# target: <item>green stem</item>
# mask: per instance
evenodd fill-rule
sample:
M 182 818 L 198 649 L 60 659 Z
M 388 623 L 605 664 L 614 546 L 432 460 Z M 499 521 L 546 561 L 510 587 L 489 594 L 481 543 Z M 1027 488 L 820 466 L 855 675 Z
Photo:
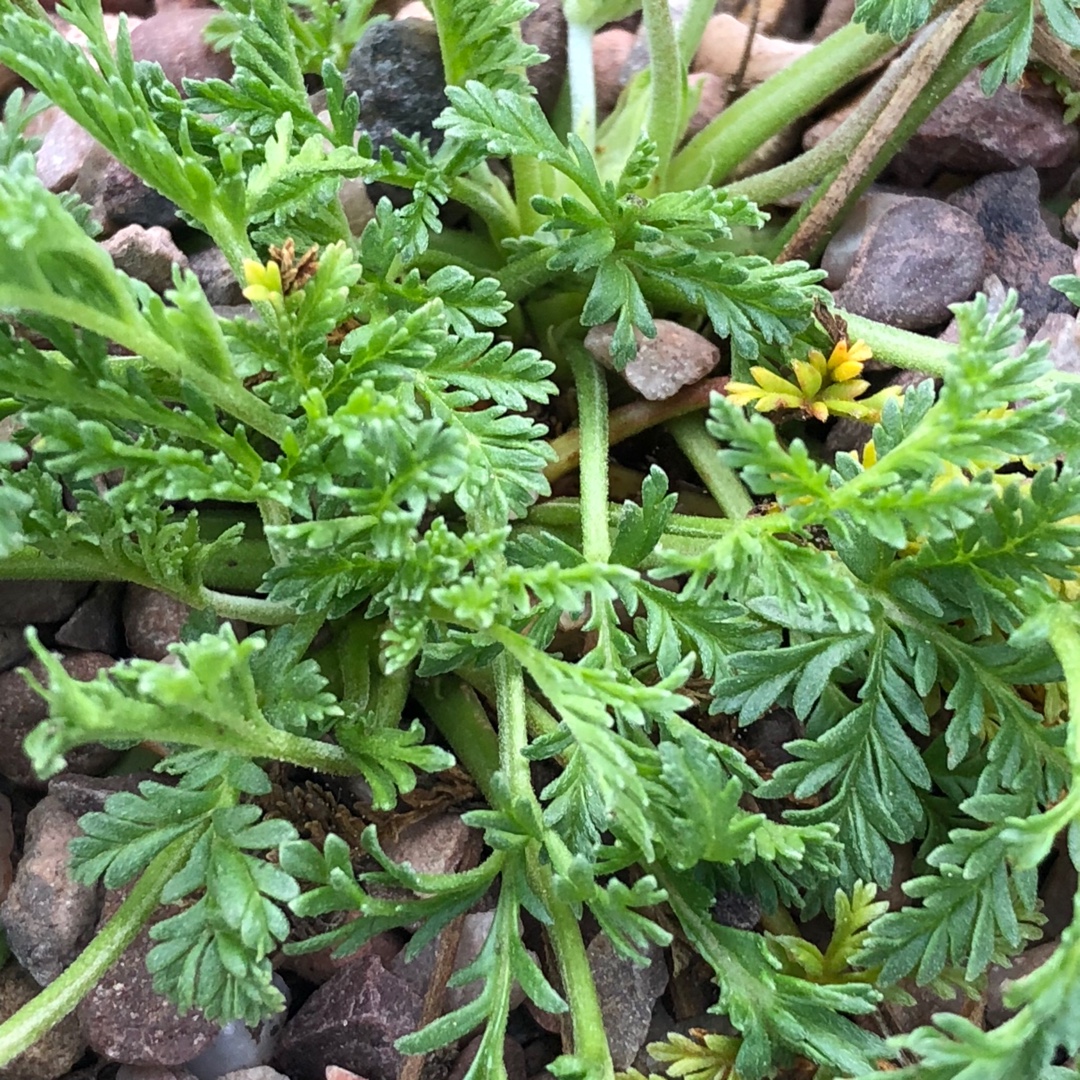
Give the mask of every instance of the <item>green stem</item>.
M 445 739 L 458 762 L 471 776 L 490 805 L 495 806 L 496 802 L 492 786 L 492 779 L 499 766 L 499 740 L 483 706 L 473 689 L 453 677 L 434 680 L 417 680 L 412 689 L 412 693 Z
M 903 369 L 924 372 L 935 377 L 942 377 L 950 366 L 955 350 L 954 345 L 908 331 L 889 326 L 839 309 L 837 313 L 846 321 L 851 340 L 861 340 L 870 346 L 876 359 Z
M 589 26 L 575 21 L 569 21 L 567 28 L 567 75 L 569 90 L 571 117 L 571 131 L 581 139 L 592 153 L 596 150 L 596 117 L 595 79 L 593 53 L 593 32 Z
M 205 587 L 200 590 L 200 597 L 204 602 L 196 607 L 210 609 L 219 617 L 225 619 L 241 619 L 254 625 L 269 626 L 278 626 L 293 622 L 297 619 L 296 609 L 285 603 L 244 596 L 223 593 Z
M 1056 614 L 1051 626 L 1049 641 L 1062 667 L 1065 679 L 1070 709 L 1070 718 L 1066 740 L 1066 749 L 1074 775 L 1074 783 L 1080 782 L 1080 634 L 1071 611 L 1063 605 Z
M 658 179 L 663 187 L 666 174 L 671 164 L 677 140 L 681 134 L 678 119 L 683 115 L 684 95 L 686 86 L 685 71 L 668 0 L 643 0 L 642 8 L 644 24 L 649 42 L 650 67 L 649 102 L 646 130 L 650 139 L 656 144 L 659 161 Z
M 186 862 L 201 834 L 200 830 L 191 830 L 173 841 L 154 858 L 116 912 L 90 943 L 65 971 L 39 994 L 0 1025 L 0 1068 L 7 1065 L 73 1011 L 90 990 L 96 986 L 133 940 L 158 906 L 164 886 Z
M 580 453 L 581 522 L 584 559 L 598 563 L 605 563 L 610 559 L 611 541 L 605 513 L 608 502 L 608 410 L 607 384 L 603 371 L 583 346 L 575 344 L 568 347 L 567 354 L 573 373 L 578 397 Z
M 502 183 L 484 166 L 486 176 L 480 171 L 473 177 L 457 177 L 451 182 L 450 197 L 464 205 L 483 220 L 492 238 L 496 243 L 520 235 L 521 229 L 520 217 L 517 207 Z
M 895 47 L 887 36 L 867 33 L 861 25 L 852 23 L 838 31 L 780 72 L 727 108 L 677 154 L 669 171 L 667 187 L 671 190 L 681 190 L 719 182 L 753 151 L 778 132 L 810 111 Z
M 715 14 L 717 4 L 713 0 L 692 0 L 684 11 L 678 29 L 678 50 L 684 76 L 689 69 L 696 54 L 709 19 Z
M 704 416 L 697 414 L 682 417 L 669 421 L 666 426 L 681 450 L 688 459 L 712 496 L 728 518 L 736 519 L 746 517 L 753 509 L 755 505 L 736 473 L 720 461 L 720 446 L 706 429 Z
M 562 272 L 551 268 L 547 265 L 555 252 L 554 247 L 543 247 L 512 261 L 497 274 L 500 286 L 509 301 L 516 303 L 522 301 L 532 292 L 555 279 Z
M 531 201 L 534 196 L 544 194 L 544 165 L 536 158 L 520 156 L 512 159 L 511 167 L 514 180 L 515 198 L 520 225 L 519 235 L 530 236 L 536 233 L 545 220 L 543 216 L 534 209 Z

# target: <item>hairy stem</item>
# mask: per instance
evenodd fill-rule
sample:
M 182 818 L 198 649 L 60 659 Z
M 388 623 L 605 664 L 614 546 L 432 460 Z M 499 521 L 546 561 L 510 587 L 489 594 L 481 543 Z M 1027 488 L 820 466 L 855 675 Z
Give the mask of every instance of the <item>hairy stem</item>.
M 668 0 L 644 0 L 642 7 L 644 24 L 649 42 L 650 64 L 649 104 L 646 128 L 649 138 L 656 144 L 659 161 L 659 182 L 663 185 L 680 132 L 677 120 L 682 115 L 685 85 L 685 71 L 680 54 L 679 44 Z
M 861 25 L 852 22 L 722 112 L 677 154 L 668 173 L 667 188 L 681 190 L 719 182 L 760 145 L 855 78 L 868 67 L 886 55 L 895 45 L 887 36 L 867 33 Z
M 745 517 L 755 508 L 753 501 L 735 472 L 721 462 L 719 455 L 720 446 L 705 428 L 704 416 L 699 415 L 688 415 L 667 422 L 666 427 L 726 516 L 735 519 Z
M 595 151 L 597 123 L 592 41 L 593 35 L 590 26 L 570 20 L 567 27 L 567 75 L 569 90 L 571 117 L 571 131 L 580 138 L 591 151 Z
M 568 356 L 574 376 L 578 399 L 580 452 L 581 522 L 584 557 L 591 562 L 607 563 L 611 552 L 611 540 L 607 526 L 605 510 L 608 500 L 608 405 L 606 380 L 597 363 L 583 347 L 575 344 L 568 349 Z
M 186 862 L 201 834 L 199 830 L 192 830 L 175 839 L 154 858 L 117 911 L 83 951 L 64 972 L 38 995 L 0 1025 L 0 1067 L 5 1066 L 73 1011 L 90 990 L 99 982 L 133 940 L 157 907 L 165 884 Z

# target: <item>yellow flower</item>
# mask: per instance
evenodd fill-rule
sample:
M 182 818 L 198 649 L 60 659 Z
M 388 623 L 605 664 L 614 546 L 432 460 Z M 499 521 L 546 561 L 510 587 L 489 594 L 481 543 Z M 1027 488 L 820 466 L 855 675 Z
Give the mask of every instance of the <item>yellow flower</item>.
M 873 423 L 879 421 L 884 401 L 901 393 L 897 388 L 887 388 L 867 399 L 857 400 L 869 388 L 869 382 L 860 378 L 865 363 L 872 355 L 870 348 L 861 340 L 850 347 L 843 338 L 833 348 L 828 359 L 818 350 L 810 350 L 806 359 L 792 361 L 793 382 L 758 365 L 750 369 L 754 384 L 733 381 L 728 383 L 726 395 L 735 405 L 753 405 L 757 412 L 769 412 L 779 409 L 797 409 L 822 422 L 831 415 L 848 417 Z
M 255 260 L 245 259 L 243 265 L 246 287 L 243 291 L 243 296 L 253 302 L 266 301 L 273 302 L 282 298 L 283 291 L 280 267 L 276 261 L 270 260 L 264 265 Z

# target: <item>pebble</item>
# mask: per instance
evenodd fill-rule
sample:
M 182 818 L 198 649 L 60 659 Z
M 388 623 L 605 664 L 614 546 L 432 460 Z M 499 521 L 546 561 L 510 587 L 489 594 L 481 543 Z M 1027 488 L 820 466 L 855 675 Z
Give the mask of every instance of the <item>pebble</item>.
M 638 347 L 637 356 L 620 372 L 626 382 L 647 400 L 663 400 L 671 397 L 681 389 L 707 376 L 719 364 L 720 349 L 701 335 L 675 322 L 659 319 L 655 323 L 657 337 L 650 339 L 635 330 Z M 614 367 L 610 349 L 615 329 L 614 322 L 591 328 L 585 337 L 584 345 L 597 361 L 609 367 Z
M 175 1005 L 153 989 L 153 978 L 146 967 L 146 956 L 155 943 L 148 938 L 151 927 L 176 913 L 174 908 L 164 907 L 158 909 L 121 956 L 81 1002 L 76 1013 L 92 1049 L 105 1057 L 130 1064 L 170 1066 L 183 1065 L 206 1049 L 220 1030 L 195 1009 L 182 1017 L 178 1014 Z M 121 889 L 108 892 L 98 924 L 99 930 L 115 912 L 130 891 L 132 884 Z
M 1019 170 L 988 175 L 949 197 L 949 203 L 971 215 L 983 230 L 989 250 L 988 270 L 999 278 L 1005 287 L 1016 289 L 1024 313 L 1023 328 L 1030 335 L 1037 331 L 1051 312 L 1074 313 L 1076 309 L 1063 294 L 1049 286 L 1052 276 L 1071 273 L 1073 269 L 1073 250 L 1050 233 L 1040 212 L 1038 175 L 1032 167 Z
M 228 50 L 214 51 L 205 39 L 204 33 L 209 21 L 218 14 L 217 8 L 179 8 L 161 11 L 143 22 L 130 33 L 134 59 L 159 63 L 167 79 L 182 92 L 182 79 L 216 79 L 228 81 L 233 73 L 233 64 Z
M 72 187 L 91 152 L 99 145 L 92 137 L 72 119 L 55 106 L 51 106 L 32 121 L 28 128 L 29 132 L 42 138 L 42 144 L 36 156 L 36 172 L 43 185 L 52 192 L 66 191 Z
M 92 937 L 101 906 L 100 888 L 78 883 L 70 873 L 68 844 L 81 834 L 76 819 L 55 796 L 47 795 L 29 813 L 23 856 L 19 863 L 12 886 L 0 910 L 0 918 L 12 951 L 26 971 L 42 986 L 53 981 L 66 969 Z
M 941 171 L 984 174 L 1031 166 L 1038 169 L 1051 168 L 1075 158 L 1080 141 L 1080 133 L 1074 125 L 1064 123 L 1062 103 L 1055 92 L 1031 79 L 1022 89 L 1003 85 L 988 99 L 979 85 L 981 73 L 978 69 L 967 76 L 930 115 L 890 164 L 890 174 L 905 185 L 922 186 Z
M 120 610 L 124 588 L 122 584 L 114 582 L 101 582 L 79 605 L 57 632 L 55 638 L 56 644 L 69 648 L 115 655 L 119 653 L 123 643 Z
M 116 1074 L 115 1080 L 197 1080 L 187 1069 L 181 1067 L 176 1069 L 160 1066 L 153 1066 L 129 1065 L 125 1064 L 120 1066 Z
M 188 258 L 175 244 L 170 233 L 160 226 L 144 227 L 135 223 L 120 230 L 103 242 L 101 246 L 107 251 L 117 268 L 132 277 L 145 283 L 156 292 L 161 293 L 173 286 L 173 268 L 187 269 Z
M 246 303 L 243 293 L 243 287 L 237 279 L 222 250 L 214 245 L 188 255 L 188 265 L 199 281 L 209 303 L 213 306 L 238 306 Z
M 750 30 L 733 16 L 722 12 L 712 17 L 708 22 L 693 64 L 694 71 L 704 71 L 725 78 L 740 72 Z M 742 80 L 743 87 L 759 84 L 785 68 L 812 48 L 812 43 L 788 41 L 755 33 L 753 37 Z
M 262 1065 L 248 1068 L 233 1071 L 222 1076 L 220 1080 L 290 1080 L 289 1077 L 266 1065 Z
M 921 330 L 948 322 L 950 304 L 970 299 L 987 271 L 987 251 L 981 228 L 970 215 L 959 208 L 929 198 L 912 198 L 892 207 L 868 227 L 844 285 L 834 295 L 840 308 L 902 329 Z
M 72 189 L 90 208 L 91 216 L 106 236 L 127 225 L 157 226 L 170 230 L 180 224 L 176 207 L 169 200 L 146 184 L 101 146 L 95 143 L 81 163 Z
M 368 1080 L 396 1080 L 405 1059 L 393 1046 L 397 1039 L 417 1029 L 422 1016 L 423 996 L 403 979 L 387 970 L 378 958 L 371 956 L 346 966 L 315 992 L 285 1026 L 273 1063 L 293 1080 L 325 1080 L 326 1067 L 334 1065 L 353 1071 Z
M 536 91 L 538 100 L 546 113 L 554 108 L 565 80 L 567 67 L 567 50 L 566 45 L 567 27 L 562 0 L 536 0 L 536 6 L 521 22 L 521 35 L 524 43 L 532 45 L 548 58 L 545 62 L 527 67 L 526 75 L 530 83 Z
M 1048 341 L 1050 345 L 1049 358 L 1059 372 L 1071 374 L 1080 374 L 1080 325 L 1074 316 L 1058 312 L 1051 312 L 1046 318 L 1043 324 L 1033 337 L 1033 341 Z
M 455 873 L 460 867 L 474 832 L 455 814 L 438 814 L 425 817 L 401 830 L 395 837 L 387 839 L 384 846 L 385 853 L 393 862 L 410 864 L 418 873 L 438 875 Z
M 362 129 L 369 135 L 376 150 L 385 145 L 397 149 L 391 133 L 396 129 L 406 135 L 419 135 L 430 142 L 433 150 L 441 146 L 442 134 L 432 124 L 448 103 L 444 89 L 445 83 L 437 32 L 433 21 L 421 19 L 404 19 L 370 25 L 350 54 L 345 75 L 345 91 L 358 93 Z
M 0 795 L 0 904 L 7 897 L 14 879 L 14 870 L 12 860 L 15 844 L 12 817 L 12 809 L 10 799 L 5 795 Z
M 46 1031 L 25 1051 L 4 1067 L 1 1074 L 5 1080 L 54 1080 L 68 1073 L 85 1052 L 86 1043 L 74 1014 L 70 1014 Z M 0 1021 L 4 1021 L 38 995 L 40 988 L 33 978 L 13 962 L 7 962 L 0 971 Z
M 22 627 L 28 624 L 44 624 L 61 622 L 70 616 L 82 598 L 89 592 L 91 585 L 87 582 L 53 581 L 0 581 L 0 625 Z
M 285 999 L 285 1009 L 277 1015 L 269 1018 L 252 1031 L 240 1021 L 234 1021 L 225 1025 L 208 1048 L 185 1064 L 196 1080 L 219 1080 L 224 1075 L 265 1066 L 272 1056 L 277 1038 L 283 1026 L 291 995 L 288 986 L 278 974 L 272 980 Z
M 128 584 L 123 603 L 123 623 L 126 642 L 132 654 L 143 659 L 162 660 L 168 655 L 169 646 L 181 640 L 181 632 L 191 613 L 191 607 L 167 595 L 136 584 Z
M 871 189 L 856 202 L 824 250 L 821 260 L 821 267 L 828 274 L 823 283 L 830 290 L 838 289 L 846 280 L 856 255 L 869 227 L 883 216 L 889 210 L 905 201 L 910 197 L 899 193 Z
M 613 109 L 623 88 L 622 70 L 629 57 L 635 41 L 634 34 L 626 30 L 616 27 L 600 31 L 593 38 L 593 55 L 595 94 L 598 113 L 602 116 Z
M 6 671 L 20 663 L 29 655 L 29 649 L 26 643 L 24 631 L 21 627 L 0 626 L 0 672 Z
M 601 932 L 590 941 L 587 951 L 615 1069 L 619 1071 L 628 1069 L 646 1040 L 654 1006 L 667 987 L 669 975 L 662 948 L 653 944 L 645 951 L 650 963 L 644 967 L 617 956 L 609 938 Z
M 0 773 L 17 784 L 42 792 L 46 785 L 35 774 L 22 748 L 23 740 L 36 725 L 47 717 L 46 701 L 32 690 L 18 670 L 0 674 Z M 93 775 L 105 771 L 119 756 L 118 752 L 95 743 L 68 750 L 65 755 L 69 770 Z M 71 653 L 61 658 L 62 666 L 69 675 L 80 681 L 90 681 L 101 669 L 114 665 L 112 657 L 93 652 Z M 47 678 L 41 664 L 35 660 L 27 666 L 32 675 L 41 682 Z

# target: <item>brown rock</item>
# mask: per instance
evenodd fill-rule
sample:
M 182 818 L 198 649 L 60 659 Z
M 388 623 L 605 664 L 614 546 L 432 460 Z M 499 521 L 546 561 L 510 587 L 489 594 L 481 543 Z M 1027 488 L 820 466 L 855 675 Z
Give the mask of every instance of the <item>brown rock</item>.
M 0 585 L 0 625 L 19 626 L 60 622 L 68 618 L 91 587 L 89 582 L 47 581 L 2 581 Z
M 1028 166 L 1041 169 L 1057 166 L 1075 157 L 1080 140 L 1076 126 L 1063 123 L 1063 106 L 1055 91 L 1026 83 L 1023 89 L 1003 85 L 988 99 L 979 87 L 980 71 L 974 71 L 938 106 L 891 163 L 889 172 L 905 185 L 921 186 L 940 172 L 947 171 L 985 174 Z
M 237 306 L 245 304 L 241 286 L 220 247 L 212 246 L 192 254 L 188 258 L 190 268 L 196 275 L 210 304 L 214 306 Z
M 0 910 L 0 918 L 12 951 L 29 974 L 42 986 L 55 980 L 75 958 L 92 936 L 101 905 L 100 889 L 77 882 L 70 874 L 68 844 L 81 833 L 76 819 L 54 796 L 45 796 L 29 814 L 24 852 L 11 889 Z
M 130 276 L 147 284 L 156 292 L 161 293 L 173 286 L 173 268 L 187 269 L 188 264 L 187 256 L 177 248 L 169 232 L 159 226 L 145 228 L 139 225 L 128 225 L 102 243 L 117 268 Z
M 524 42 L 535 47 L 548 58 L 544 63 L 531 66 L 526 70 L 527 78 L 536 91 L 540 104 L 545 111 L 549 111 L 554 107 L 566 76 L 567 56 L 566 45 L 567 25 L 561 0 L 538 0 L 537 5 L 521 22 L 521 34 Z
M 169 777 L 145 771 L 113 776 L 94 777 L 71 772 L 64 772 L 50 779 L 48 786 L 49 795 L 58 799 L 64 808 L 76 818 L 80 818 L 83 814 L 102 811 L 108 798 L 119 792 L 137 793 L 139 784 L 147 779 L 166 784 L 172 783 Z
M 515 1040 L 506 1036 L 503 1045 L 503 1060 L 508 1080 L 527 1080 L 527 1075 L 525 1054 L 520 1044 Z M 459 1056 L 446 1080 L 463 1080 L 473 1063 L 480 1048 L 483 1036 L 479 1034 L 469 1042 Z
M 688 80 L 692 90 L 699 88 L 700 96 L 695 110 L 688 123 L 685 134 L 686 139 L 692 138 L 707 126 L 724 109 L 726 102 L 726 82 L 718 76 L 707 72 L 699 72 L 689 75 Z
M 14 847 L 14 833 L 12 819 L 12 810 L 10 801 L 6 795 L 0 795 L 0 903 L 8 896 L 14 877 L 12 858 Z
M 174 1066 L 186 1063 L 209 1046 L 220 1030 L 197 1011 L 180 1016 L 174 1004 L 153 989 L 153 979 L 146 967 L 146 957 L 153 944 L 149 936 L 150 928 L 177 912 L 169 906 L 157 910 L 132 943 L 77 1007 L 78 1016 L 91 1048 L 106 1057 L 131 1064 Z M 132 887 L 107 893 L 98 929 L 115 913 Z
M 203 79 L 216 78 L 228 81 L 234 72 L 231 57 L 227 50 L 215 52 L 205 40 L 204 31 L 217 12 L 212 8 L 176 8 L 159 12 L 142 23 L 130 34 L 134 59 L 159 63 L 167 79 L 182 91 L 182 79 Z
M 589 944 L 587 953 L 595 984 L 614 1065 L 617 1071 L 629 1068 L 646 1039 L 655 1003 L 667 987 L 669 976 L 662 949 L 652 944 L 646 952 L 651 962 L 644 968 L 618 956 L 606 934 L 598 933 Z
M 129 648 L 134 655 L 145 659 L 162 660 L 168 655 L 169 646 L 179 641 L 181 632 L 191 613 L 190 607 L 178 600 L 159 592 L 131 583 L 126 590 L 123 606 L 123 621 L 126 640 Z
M 181 1067 L 176 1069 L 159 1066 L 125 1065 L 118 1069 L 115 1080 L 196 1080 L 193 1074 Z
M 827 274 L 824 284 L 829 289 L 838 289 L 846 280 L 856 256 L 870 226 L 884 216 L 886 212 L 907 199 L 906 195 L 872 189 L 858 200 L 830 241 L 822 255 L 821 267 Z
M 635 39 L 634 34 L 624 29 L 612 28 L 598 32 L 593 39 L 593 58 L 596 104 L 599 115 L 610 112 L 615 106 L 624 84 L 621 73 L 633 47 Z
M 657 337 L 650 339 L 635 330 L 638 347 L 637 355 L 621 373 L 626 382 L 648 400 L 662 400 L 673 396 L 678 390 L 707 376 L 717 365 L 720 357 L 719 348 L 697 333 L 675 322 L 659 319 L 655 323 Z M 585 338 L 585 347 L 601 363 L 614 368 L 611 349 L 615 323 L 590 328 Z
M 293 1080 L 325 1080 L 327 1066 L 334 1065 L 353 1071 L 369 1080 L 395 1080 L 405 1059 L 394 1047 L 395 1040 L 419 1028 L 424 999 L 407 982 L 386 970 L 377 958 L 369 957 L 346 967 L 316 991 L 286 1025 L 273 1062 Z
M 36 169 L 38 177 L 46 188 L 54 192 L 66 191 L 72 187 L 91 152 L 98 144 L 86 131 L 56 106 L 52 106 L 33 120 L 28 129 L 30 133 L 41 136 L 43 141 L 36 157 Z
M 1010 984 L 1030 974 L 1045 963 L 1059 946 L 1059 941 L 1049 941 L 1028 949 L 1012 960 L 1012 965 L 1007 967 L 995 966 L 991 967 L 988 973 L 988 982 L 986 995 L 985 1018 L 987 1029 L 996 1028 L 1014 1015 L 1016 1009 L 1011 1009 L 1006 1006 L 1003 999 L 1008 990 Z
M 53 1080 L 66 1074 L 85 1052 L 86 1044 L 74 1015 L 68 1015 L 56 1025 L 45 1032 L 24 1052 L 0 1070 L 1 1080 Z M 16 964 L 9 962 L 0 971 L 0 1021 L 6 1020 L 40 993 L 39 985 Z
M 1072 273 L 1074 251 L 1049 233 L 1040 212 L 1038 175 L 1032 167 L 1011 172 L 991 174 L 949 197 L 949 203 L 971 215 L 983 230 L 989 250 L 988 270 L 998 276 L 1006 288 L 1016 288 L 1024 314 L 1023 327 L 1029 335 L 1036 331 L 1051 312 L 1074 313 L 1076 309 L 1063 294 L 1050 287 L 1049 281 L 1053 276 Z
M 169 200 L 146 184 L 102 147 L 96 143 L 86 155 L 72 188 L 90 208 L 92 217 L 106 236 L 127 225 L 136 224 L 146 227 L 159 226 L 168 230 L 181 224 L 176 208 Z
M 16 783 L 37 790 L 44 790 L 45 784 L 34 772 L 22 748 L 23 740 L 36 725 L 47 717 L 46 701 L 32 690 L 18 670 L 0 674 L 0 772 Z M 119 757 L 118 752 L 94 743 L 68 751 L 65 756 L 72 771 L 93 774 L 101 773 Z M 114 665 L 113 658 L 98 653 L 84 652 L 63 656 L 61 662 L 66 672 L 79 681 L 91 681 L 101 669 Z M 31 674 L 41 682 L 46 681 L 46 672 L 37 660 L 27 666 Z
M 981 230 L 971 216 L 936 200 L 916 197 L 891 208 L 869 228 L 852 265 L 848 279 L 836 295 L 837 304 L 843 309 L 904 329 L 919 330 L 945 323 L 949 317 L 948 305 L 971 298 L 985 274 L 987 254 Z
M 386 841 L 384 849 L 389 858 L 398 863 L 409 863 L 416 872 L 428 874 L 448 874 L 459 870 L 473 832 L 456 814 L 441 814 L 426 817 L 403 829 L 393 838 Z
M 813 44 L 808 42 L 792 42 L 755 33 L 750 46 L 749 60 L 743 69 L 743 59 L 750 30 L 732 15 L 721 13 L 712 17 L 708 23 L 693 64 L 694 71 L 704 71 L 725 78 L 743 71 L 742 86 L 752 86 L 765 81 L 813 48 Z
M 7 671 L 24 660 L 29 654 L 29 649 L 26 643 L 23 627 L 7 626 L 0 626 L 0 672 Z

